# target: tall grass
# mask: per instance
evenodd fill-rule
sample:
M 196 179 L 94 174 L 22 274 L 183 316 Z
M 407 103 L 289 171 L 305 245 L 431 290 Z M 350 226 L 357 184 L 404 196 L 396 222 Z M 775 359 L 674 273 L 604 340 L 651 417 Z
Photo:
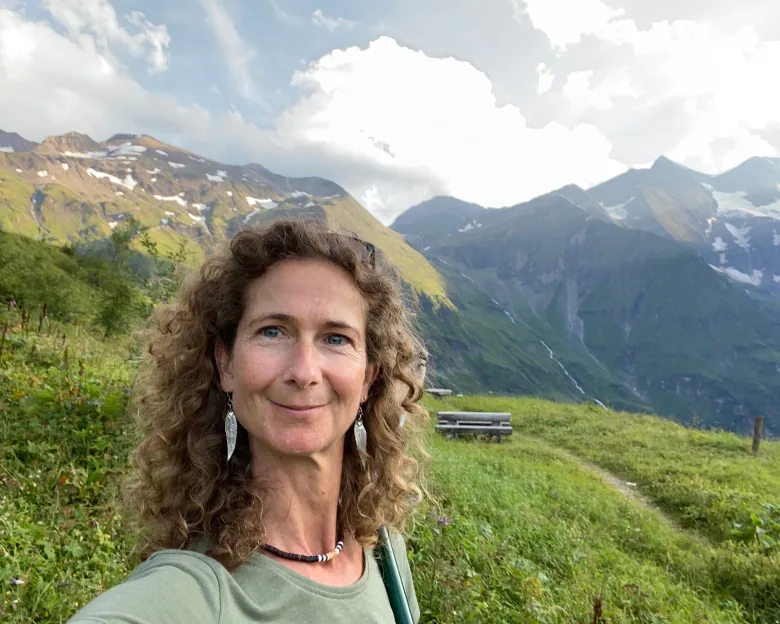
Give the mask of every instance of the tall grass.
M 655 419 L 528 400 L 463 397 L 431 405 L 512 411 L 516 435 L 504 444 L 445 439 L 431 431 L 431 487 L 440 506 L 424 501 L 416 508 L 407 541 L 424 622 L 770 622 L 780 618 L 780 561 L 754 545 L 732 542 L 725 527 L 755 502 L 774 500 L 776 444 L 766 443 L 758 459 L 749 456 L 749 441 L 716 433 L 692 432 Z M 137 562 L 129 556 L 133 536 L 118 506 L 118 482 L 128 469 L 127 457 L 134 441 L 128 435 L 126 404 L 140 349 L 126 334 L 107 339 L 53 321 L 38 332 L 37 311 L 24 329 L 18 311 L 11 311 L 0 366 L 0 578 L 5 588 L 0 603 L 1 622 L 63 622 L 97 594 L 122 580 Z M 636 480 L 647 493 L 660 501 L 662 491 L 689 492 L 688 509 L 703 501 L 700 513 L 712 520 L 690 524 L 694 531 L 679 531 L 603 482 L 557 445 Z M 742 509 L 721 522 L 704 499 L 692 494 L 704 488 L 713 497 L 725 491 Z M 620 445 L 611 438 L 641 440 L 648 446 L 623 449 L 620 463 L 611 463 L 606 445 L 616 454 Z M 653 475 L 674 475 L 654 490 L 650 485 Z

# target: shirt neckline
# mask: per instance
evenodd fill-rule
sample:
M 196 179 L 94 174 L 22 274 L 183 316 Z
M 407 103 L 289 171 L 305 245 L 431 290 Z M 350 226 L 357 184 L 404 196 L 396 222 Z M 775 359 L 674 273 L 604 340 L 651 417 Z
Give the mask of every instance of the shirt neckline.
M 373 551 L 368 548 L 363 548 L 363 572 L 360 578 L 354 583 L 344 586 L 336 586 L 326 585 L 315 581 L 293 570 L 281 563 L 260 553 L 255 553 L 242 565 L 247 565 L 266 569 L 286 579 L 307 591 L 324 597 L 337 598 L 350 598 L 363 592 L 370 582 L 372 571 L 371 559 L 373 558 Z

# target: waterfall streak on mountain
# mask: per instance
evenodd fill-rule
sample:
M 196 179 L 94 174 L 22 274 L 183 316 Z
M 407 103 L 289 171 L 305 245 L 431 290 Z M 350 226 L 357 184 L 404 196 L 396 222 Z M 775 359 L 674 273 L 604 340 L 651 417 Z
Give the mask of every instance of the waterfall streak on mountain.
M 585 395 L 585 393 L 578 383 L 569 373 L 565 367 L 557 358 L 554 354 L 553 350 L 542 340 L 540 340 L 541 344 L 548 350 L 550 359 L 554 361 L 558 364 L 565 374 L 573 383 L 577 389 L 581 394 Z

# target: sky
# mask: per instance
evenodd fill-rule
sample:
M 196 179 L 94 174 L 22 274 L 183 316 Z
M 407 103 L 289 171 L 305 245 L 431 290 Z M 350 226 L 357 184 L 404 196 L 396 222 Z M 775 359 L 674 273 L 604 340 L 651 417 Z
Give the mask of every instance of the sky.
M 35 140 L 75 130 L 102 141 L 117 133 L 143 133 L 229 164 L 258 163 L 287 176 L 321 176 L 339 183 L 385 224 L 418 202 L 443 193 L 491 207 L 510 206 L 570 183 L 588 187 L 632 167 L 645 167 L 661 155 L 707 173 L 724 171 L 752 156 L 778 156 L 780 133 L 780 2 L 757 0 L 412 0 L 0 0 L 0 129 Z

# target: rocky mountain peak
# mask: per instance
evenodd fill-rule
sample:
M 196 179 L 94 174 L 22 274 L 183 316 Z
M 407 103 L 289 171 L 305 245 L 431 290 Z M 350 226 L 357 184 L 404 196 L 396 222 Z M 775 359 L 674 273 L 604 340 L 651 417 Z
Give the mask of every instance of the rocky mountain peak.
M 61 135 L 48 137 L 39 145 L 34 149 L 37 153 L 49 155 L 72 154 L 84 154 L 104 151 L 103 146 L 85 134 L 77 132 L 71 132 Z
M 24 152 L 29 151 L 38 144 L 27 140 L 15 132 L 5 132 L 0 129 L 0 151 L 5 152 Z

